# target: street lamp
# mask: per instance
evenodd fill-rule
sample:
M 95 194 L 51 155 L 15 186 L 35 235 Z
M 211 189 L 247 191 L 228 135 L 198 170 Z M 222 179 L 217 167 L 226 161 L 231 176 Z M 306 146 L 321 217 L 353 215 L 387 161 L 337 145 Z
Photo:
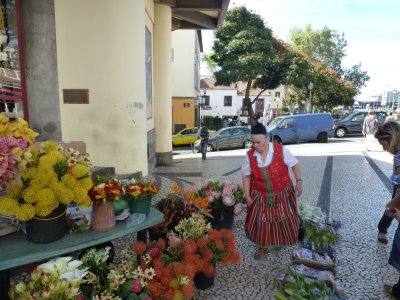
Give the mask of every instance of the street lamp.
M 312 90 L 314 85 L 311 81 L 308 85 L 309 95 L 309 99 L 308 103 L 309 102 L 307 106 L 308 109 L 307 110 L 308 113 L 312 112 Z
M 201 113 L 201 109 L 205 102 L 206 96 L 206 92 L 207 94 L 206 90 L 203 90 L 203 94 L 198 96 L 198 102 L 199 118 L 199 127 L 201 126 L 202 120 Z

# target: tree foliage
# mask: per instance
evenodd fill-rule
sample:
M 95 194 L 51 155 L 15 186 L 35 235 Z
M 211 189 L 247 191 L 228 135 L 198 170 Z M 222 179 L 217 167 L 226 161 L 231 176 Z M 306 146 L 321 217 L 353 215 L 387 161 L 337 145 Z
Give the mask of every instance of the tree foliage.
M 352 105 L 354 102 L 354 98 L 369 79 L 367 72 L 361 70 L 361 64 L 353 66 L 349 69 L 342 68 L 342 60 L 346 55 L 345 50 L 347 43 L 344 37 L 344 34 L 340 35 L 336 31 L 325 27 L 321 30 L 313 30 L 310 24 L 303 29 L 295 28 L 291 30 L 289 40 L 290 45 L 305 56 L 309 57 L 311 69 L 306 80 L 315 84 L 312 93 L 313 102 L 322 109 L 327 110 L 339 105 Z M 291 83 L 295 100 L 300 101 L 301 97 L 307 98 L 307 84 L 302 88 Z
M 238 7 L 228 10 L 223 26 L 216 32 L 211 57 L 217 63 L 217 69 L 214 73 L 217 84 L 227 85 L 238 82 L 246 82 L 245 100 L 245 104 L 251 117 L 255 118 L 249 95 L 251 86 L 262 90 L 273 89 L 279 86 L 285 77 L 291 63 L 291 53 L 284 43 L 273 37 L 272 30 L 265 26 L 263 20 L 259 15 L 247 10 L 245 7 Z

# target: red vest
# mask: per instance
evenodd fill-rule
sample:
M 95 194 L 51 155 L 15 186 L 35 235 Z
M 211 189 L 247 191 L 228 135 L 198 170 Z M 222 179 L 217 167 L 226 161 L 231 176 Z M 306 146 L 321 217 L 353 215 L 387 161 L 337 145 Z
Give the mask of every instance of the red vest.
M 250 162 L 251 174 L 251 188 L 262 194 L 277 194 L 281 192 L 291 184 L 291 180 L 289 175 L 288 166 L 284 163 L 283 156 L 282 145 L 274 142 L 274 152 L 271 164 L 266 167 L 259 168 L 257 164 L 257 157 L 253 155 L 255 150 L 254 148 L 250 149 L 247 153 Z

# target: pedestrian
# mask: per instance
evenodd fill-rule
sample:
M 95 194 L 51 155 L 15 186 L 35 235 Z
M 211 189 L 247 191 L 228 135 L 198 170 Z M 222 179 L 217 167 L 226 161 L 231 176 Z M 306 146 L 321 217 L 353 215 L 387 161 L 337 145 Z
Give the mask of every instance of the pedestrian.
M 394 155 L 393 160 L 393 172 L 390 178 L 393 188 L 392 199 L 395 198 L 398 184 L 400 184 L 400 125 L 395 122 L 390 122 L 383 125 L 384 126 L 380 126 L 375 134 L 375 137 L 384 150 L 389 152 Z M 391 224 L 393 220 L 394 216 L 392 210 L 386 210 L 378 224 L 378 241 L 387 245 L 388 241 L 387 236 L 387 231 Z
M 242 165 L 242 178 L 243 182 L 244 198 L 248 208 L 245 224 L 245 231 L 247 238 L 256 244 L 258 248 L 254 255 L 254 259 L 260 259 L 267 251 L 269 247 L 276 247 L 292 245 L 296 243 L 298 233 L 299 221 L 296 196 L 299 197 L 302 192 L 302 181 L 300 167 L 297 159 L 291 154 L 289 150 L 280 144 L 269 142 L 269 137 L 264 125 L 257 123 L 251 130 L 251 140 L 253 144 L 253 148 L 248 151 Z M 289 168 L 291 168 L 297 183 L 293 186 L 289 173 Z
M 374 135 L 377 130 L 379 124 L 373 110 L 368 111 L 368 116 L 364 118 L 363 126 L 362 131 L 363 134 L 366 138 L 366 151 L 370 151 L 374 142 Z
M 389 112 L 389 114 L 385 119 L 384 123 L 390 122 L 392 121 L 396 121 L 397 118 L 395 116 L 394 117 L 392 112 Z
M 383 243 L 388 243 L 387 234 L 387 230 L 392 223 L 393 217 L 400 221 L 400 196 L 400 187 L 399 189 L 400 181 L 400 125 L 395 122 L 389 122 L 379 127 L 375 135 L 383 149 L 384 150 L 389 152 L 394 155 L 393 160 L 393 174 L 390 176 L 390 180 L 393 185 L 393 191 L 392 198 L 386 205 L 385 211 L 378 225 L 378 240 Z M 389 264 L 391 265 L 400 271 L 400 224 L 399 224 L 395 234 L 389 259 Z M 384 291 L 398 299 L 400 299 L 400 277 L 398 282 L 392 286 L 384 284 Z
M 201 127 L 198 133 L 198 135 L 201 141 L 200 146 L 201 144 L 201 148 L 202 158 L 204 160 L 206 160 L 207 146 L 208 146 L 209 132 L 208 127 L 207 129 L 205 122 L 201 123 Z

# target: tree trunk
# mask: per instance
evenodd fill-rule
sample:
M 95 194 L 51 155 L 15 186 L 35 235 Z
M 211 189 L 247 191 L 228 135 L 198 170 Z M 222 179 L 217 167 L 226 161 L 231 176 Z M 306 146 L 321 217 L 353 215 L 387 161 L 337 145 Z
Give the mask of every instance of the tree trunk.
M 245 94 L 245 106 L 247 107 L 248 115 L 248 124 L 252 126 L 253 126 L 256 124 L 256 120 L 255 113 L 254 113 L 250 97 L 249 95 L 252 81 L 251 80 L 247 82 L 247 84 Z

